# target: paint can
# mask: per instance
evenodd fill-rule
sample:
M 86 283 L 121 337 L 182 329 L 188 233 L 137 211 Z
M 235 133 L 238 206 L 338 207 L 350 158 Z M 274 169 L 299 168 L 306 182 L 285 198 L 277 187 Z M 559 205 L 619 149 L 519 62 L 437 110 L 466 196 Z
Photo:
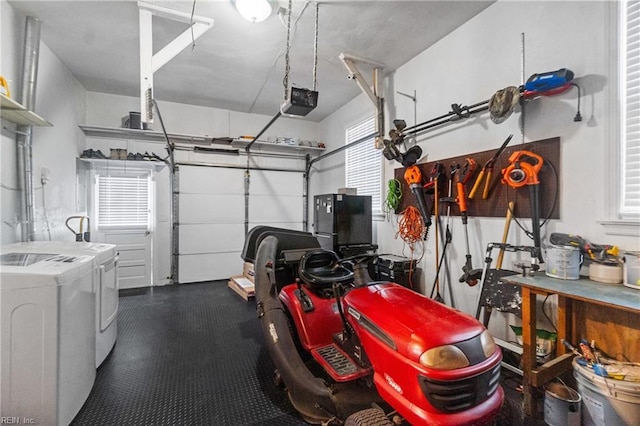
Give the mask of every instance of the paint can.
M 545 391 L 544 402 L 544 421 L 551 426 L 581 426 L 581 403 L 582 399 L 579 393 L 575 390 L 563 383 L 551 382 L 544 386 Z
M 616 263 L 612 263 L 592 261 L 589 267 L 589 278 L 593 281 L 610 284 L 617 284 L 623 282 L 623 269 L 621 265 Z
M 617 380 L 597 375 L 592 369 L 578 364 L 574 358 L 573 365 L 573 374 L 576 380 L 577 388 L 582 397 L 583 426 L 635 426 L 640 424 L 640 383 L 632 381 Z
M 640 290 L 640 252 L 624 252 L 624 269 L 623 273 L 624 279 L 624 285 L 628 287 L 633 288 Z
M 547 276 L 567 280 L 576 280 L 580 277 L 579 273 L 582 262 L 582 258 L 579 247 L 549 245 L 546 249 L 546 253 L 545 272 Z

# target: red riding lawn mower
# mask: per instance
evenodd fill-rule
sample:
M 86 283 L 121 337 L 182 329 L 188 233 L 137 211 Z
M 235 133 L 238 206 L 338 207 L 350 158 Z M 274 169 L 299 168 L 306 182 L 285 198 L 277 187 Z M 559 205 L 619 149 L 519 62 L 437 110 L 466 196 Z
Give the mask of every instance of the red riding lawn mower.
M 257 309 L 271 358 L 276 368 L 276 382 L 284 385 L 293 406 L 308 423 L 330 425 L 467 425 L 490 424 L 502 405 L 504 394 L 499 382 L 502 354 L 485 328 L 473 317 L 391 282 L 372 282 L 366 266 L 376 255 L 364 254 L 341 259 L 332 251 L 321 249 L 317 239 L 309 233 L 263 226 L 258 226 L 249 231 L 242 254 L 243 260 L 254 263 Z

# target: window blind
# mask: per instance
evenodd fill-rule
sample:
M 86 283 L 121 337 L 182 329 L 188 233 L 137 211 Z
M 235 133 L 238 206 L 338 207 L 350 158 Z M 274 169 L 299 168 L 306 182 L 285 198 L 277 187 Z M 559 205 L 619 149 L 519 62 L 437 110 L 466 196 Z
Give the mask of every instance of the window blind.
M 349 148 L 346 151 L 346 162 L 345 167 L 346 187 L 353 188 L 357 188 L 357 195 L 368 195 L 372 197 L 372 211 L 374 214 L 382 212 L 381 199 L 381 186 L 382 174 L 381 155 L 380 151 L 374 148 L 375 130 L 375 118 L 371 117 L 347 129 L 345 139 L 347 145 L 366 137 L 371 136 L 366 141 Z
M 621 2 L 622 9 L 621 53 L 622 63 L 622 93 L 621 97 L 622 109 L 622 170 L 622 192 L 621 213 L 622 217 L 640 217 L 640 0 Z
M 143 175 L 128 176 L 96 175 L 97 199 L 97 228 L 140 229 L 149 229 L 150 207 L 149 198 L 150 177 L 147 173 Z

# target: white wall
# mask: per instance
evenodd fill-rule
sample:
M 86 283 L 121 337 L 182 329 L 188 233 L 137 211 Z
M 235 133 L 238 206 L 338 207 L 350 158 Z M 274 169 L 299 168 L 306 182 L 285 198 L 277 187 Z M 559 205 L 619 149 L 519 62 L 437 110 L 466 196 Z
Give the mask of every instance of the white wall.
M 245 135 L 257 135 L 272 118 L 264 115 L 240 113 L 234 111 L 159 101 L 158 104 L 167 132 L 171 134 L 184 134 L 224 138 Z M 170 189 L 169 171 L 166 166 L 155 175 L 157 194 L 156 198 L 157 224 L 153 241 L 155 286 L 169 283 L 171 259 Z M 120 127 L 122 118 L 132 111 L 139 110 L 139 98 L 92 92 L 87 93 L 87 120 L 83 124 L 108 127 Z M 109 157 L 111 148 L 124 148 L 133 153 L 154 153 L 164 158 L 167 154 L 164 142 L 155 142 L 121 139 L 87 137 L 87 148 L 98 149 Z M 261 136 L 260 140 L 275 139 L 276 136 L 287 136 L 307 140 L 318 140 L 318 124 L 295 119 L 280 118 Z M 235 156 L 186 151 L 175 151 L 176 162 L 223 165 L 234 167 L 245 167 L 247 159 L 244 155 Z M 304 160 L 279 157 L 268 157 L 252 156 L 250 162 L 251 166 L 286 168 L 304 171 Z M 163 130 L 157 113 L 151 128 L 157 131 Z M 258 177 L 258 172 L 253 172 L 254 180 L 249 192 L 254 194 Z M 250 206 L 250 214 L 261 207 L 254 201 Z M 221 207 L 218 214 L 231 214 Z M 302 210 L 302 206 L 293 207 Z
M 131 152 L 154 152 L 162 157 L 167 156 L 163 143 L 108 139 L 87 138 L 77 125 L 84 124 L 109 127 L 121 127 L 121 117 L 139 109 L 138 97 L 116 96 L 86 91 L 44 43 L 41 44 L 35 111 L 55 126 L 35 129 L 33 139 L 33 162 L 35 194 L 36 239 L 49 240 L 49 228 L 52 240 L 74 240 L 74 235 L 65 228 L 64 221 L 69 216 L 81 213 L 76 198 L 76 158 L 87 148 L 100 149 L 108 156 L 110 148 L 126 148 Z M 223 137 L 257 134 L 273 117 L 159 101 L 159 104 L 168 132 Z M 1 177 L 0 198 L 2 221 L 0 233 L 2 244 L 20 241 L 20 234 L 17 225 L 19 207 L 15 139 L 15 134 L 3 129 L 0 150 Z M 1 36 L 1 52 L 0 73 L 9 80 L 14 98 L 18 96 L 17 84 L 20 74 L 25 17 L 20 15 L 4 0 L 0 0 Z M 155 285 L 168 283 L 170 260 L 170 211 L 169 170 L 165 168 L 156 174 L 158 225 L 154 245 Z M 296 119 L 279 118 L 260 139 L 273 139 L 277 136 L 295 137 L 305 140 L 318 140 L 318 124 Z M 180 151 L 176 156 L 179 161 L 224 164 L 245 166 L 247 159 L 243 156 L 233 157 Z M 304 161 L 255 156 L 250 159 L 253 166 L 281 167 L 304 170 Z M 43 190 L 40 178 L 43 168 L 48 169 L 50 180 Z M 3 119 L 2 126 L 15 131 L 15 125 Z M 153 128 L 161 131 L 157 115 Z M 43 206 L 43 191 L 46 208 L 47 226 Z
M 526 105 L 525 142 L 559 136 L 561 140 L 561 177 L 560 220 L 551 220 L 542 233 L 561 232 L 579 234 L 594 242 L 617 244 L 623 249 L 638 250 L 640 246 L 639 234 L 609 235 L 598 221 L 610 219 L 609 200 L 611 173 L 609 157 L 615 150 L 615 122 L 610 103 L 615 100 L 615 77 L 611 69 L 611 15 L 616 2 L 531 2 L 499 1 L 385 78 L 386 121 L 402 117 L 412 126 L 414 117 L 413 102 L 395 92 L 417 93 L 417 117 L 420 122 L 445 114 L 453 102 L 468 105 L 488 99 L 496 90 L 521 83 L 521 33 L 525 36 L 525 76 L 566 67 L 574 71 L 582 90 L 581 110 L 585 121 L 574 123 L 578 91 L 574 90 L 558 96 L 536 100 Z M 445 126 L 419 136 L 418 143 L 431 161 L 497 148 L 509 133 L 515 133 L 513 145 L 522 141 L 519 111 L 499 126 L 491 122 L 487 112 L 461 123 Z M 479 288 L 457 283 L 465 258 L 465 245 L 460 220 L 457 216 L 453 226 L 453 241 L 450 252 L 453 291 L 445 290 L 447 301 L 466 312 L 475 313 Z M 362 95 L 320 123 L 320 136 L 332 149 L 344 144 L 344 129 L 373 112 L 372 104 Z M 504 223 L 503 218 L 470 218 L 469 225 L 471 252 L 475 267 L 482 267 L 487 242 L 500 241 Z M 313 193 L 333 192 L 344 184 L 344 154 L 316 165 L 322 178 L 312 180 Z M 395 220 L 376 222 L 379 252 L 402 253 L 403 243 L 395 238 L 397 227 Z M 435 269 L 434 236 L 427 241 L 426 253 L 420 264 L 424 272 L 421 288 L 428 294 L 431 290 Z M 531 243 L 513 224 L 508 242 L 516 244 Z M 401 167 L 399 163 L 386 161 L 384 182 L 392 178 L 394 169 Z M 492 330 L 499 335 L 506 333 L 503 323 L 492 320 Z M 516 256 L 506 256 L 504 267 L 510 267 Z
M 15 134 L 5 131 L 5 127 L 15 130 L 15 125 L 2 119 L 0 147 L 0 181 L 2 185 L 0 189 L 0 213 L 2 222 L 0 226 L 0 242 L 3 244 L 17 241 L 19 237 L 19 230 L 17 226 L 19 207 L 18 192 L 12 189 L 17 187 Z M 22 37 L 24 23 L 22 19 L 18 20 L 17 16 L 6 1 L 0 1 L 0 8 L 0 73 L 8 82 L 13 97 L 17 96 L 17 83 L 20 70 L 20 64 Z
M 37 240 L 49 239 L 49 229 L 52 240 L 74 240 L 74 235 L 65 228 L 64 221 L 68 216 L 77 214 L 75 190 L 76 175 L 75 170 L 75 158 L 84 148 L 84 137 L 76 124 L 85 120 L 85 90 L 44 43 L 40 43 L 40 49 L 35 109 L 37 113 L 53 124 L 53 127 L 34 127 L 32 139 L 33 167 L 35 194 L 35 227 Z M 1 240 L 3 244 L 18 241 L 20 237 L 17 221 L 19 209 L 16 160 L 15 135 L 3 129 L 0 150 L 2 169 L 1 209 L 2 214 Z M 3 0 L 0 4 L 2 16 L 2 59 L 0 71 L 9 81 L 13 99 L 18 99 L 24 34 L 25 18 L 17 13 Z M 49 170 L 49 182 L 43 187 L 40 177 L 44 168 Z M 15 125 L 4 120 L 1 125 L 15 131 Z

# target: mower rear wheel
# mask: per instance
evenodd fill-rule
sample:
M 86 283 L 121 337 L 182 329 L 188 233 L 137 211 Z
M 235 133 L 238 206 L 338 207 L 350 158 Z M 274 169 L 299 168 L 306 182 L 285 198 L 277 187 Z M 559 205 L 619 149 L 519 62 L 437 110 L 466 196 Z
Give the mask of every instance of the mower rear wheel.
M 377 408 L 370 408 L 363 410 L 359 411 L 352 414 L 347 418 L 345 422 L 345 426 L 393 426 L 393 424 L 387 417 L 383 411 Z

